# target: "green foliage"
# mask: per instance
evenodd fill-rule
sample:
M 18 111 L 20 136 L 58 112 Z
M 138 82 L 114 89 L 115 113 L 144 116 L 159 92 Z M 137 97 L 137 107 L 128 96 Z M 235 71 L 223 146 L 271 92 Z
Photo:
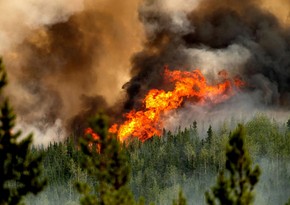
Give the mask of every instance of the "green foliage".
M 186 204 L 186 199 L 183 195 L 183 193 L 181 189 L 179 192 L 178 199 L 177 200 L 173 200 L 173 205 L 186 205 L 187 203 Z
M 210 125 L 208 129 L 207 134 L 206 142 L 210 144 L 212 143 L 213 139 L 213 135 L 212 126 Z
M 108 118 L 101 114 L 91 121 L 91 126 L 96 133 L 98 133 L 99 137 L 93 137 L 92 135 L 88 135 L 80 141 L 82 150 L 86 157 L 83 162 L 83 166 L 88 172 L 92 176 L 96 178 L 97 182 L 93 191 L 90 188 L 87 184 L 81 183 L 77 183 L 77 190 L 85 196 L 81 200 L 81 204 L 86 205 L 90 204 L 111 205 L 127 205 L 134 204 L 133 196 L 127 185 L 129 178 L 129 168 L 126 155 L 123 149 L 121 149 L 119 142 L 115 136 L 109 136 L 107 132 L 108 128 Z
M 216 129 L 212 128 L 213 133 L 212 144 L 202 143 L 202 139 L 207 139 L 207 132 L 202 129 L 203 125 L 194 123 L 188 128 L 178 131 L 174 133 L 165 131 L 163 137 L 155 137 L 143 143 L 133 138 L 122 150 L 126 153 L 131 171 L 129 185 L 136 199 L 144 195 L 143 202 L 144 205 L 152 201 L 156 204 L 172 204 L 172 200 L 178 195 L 179 188 L 182 187 L 184 193 L 187 197 L 187 204 L 205 204 L 204 195 L 205 191 L 213 184 L 219 171 L 225 168 L 226 156 L 226 146 L 228 142 L 230 133 L 231 122 L 220 122 L 220 126 Z M 290 132 L 287 131 L 285 123 L 278 123 L 264 116 L 258 115 L 246 123 L 246 128 L 245 144 L 249 150 L 254 162 L 259 164 L 263 172 L 262 176 L 257 187 L 255 199 L 256 204 L 265 204 L 270 205 L 285 204 L 289 196 L 285 193 L 290 193 Z M 60 143 L 52 143 L 47 147 L 35 150 L 38 153 L 44 153 L 44 173 L 50 183 L 48 188 L 35 198 L 28 198 L 29 205 L 37 205 L 45 199 L 47 205 L 60 205 L 74 202 L 79 204 L 79 195 L 74 189 L 72 185 L 74 181 L 85 182 L 91 187 L 95 186 L 97 183 L 96 177 L 89 175 L 87 171 L 82 169 L 80 163 L 86 159 L 81 150 L 72 142 L 79 136 L 72 136 L 71 139 Z
M 22 198 L 29 193 L 37 194 L 43 189 L 47 181 L 41 178 L 41 156 L 34 156 L 31 151 L 32 135 L 30 135 L 21 140 L 19 138 L 21 133 L 13 130 L 15 123 L 15 115 L 7 99 L 1 104 L 0 111 L 0 205 L 6 205 L 23 204 Z M 6 83 L 6 74 L 0 58 L 0 90 L 2 90 Z
M 30 205 L 38 205 L 40 200 L 42 202 L 41 198 L 46 198 L 48 202 L 47 205 L 62 205 L 72 201 L 79 204 L 79 195 L 74 186 L 75 181 L 84 181 L 92 184 L 93 180 L 89 177 L 86 171 L 81 168 L 80 163 L 84 158 L 83 154 L 79 151 L 73 141 L 73 137 L 61 143 L 52 143 L 45 147 L 38 147 L 36 152 L 44 155 L 43 164 L 44 168 L 44 174 L 48 181 L 49 185 L 37 198 L 32 196 L 26 199 L 26 203 Z
M 259 179 L 260 171 L 259 167 L 257 165 L 253 170 L 251 166 L 252 164 L 248 151 L 245 146 L 245 132 L 243 126 L 239 125 L 237 129 L 230 137 L 229 143 L 227 147 L 226 156 L 227 157 L 226 164 L 226 172 L 220 171 L 216 186 L 212 188 L 212 193 L 206 192 L 207 203 L 211 205 L 221 204 L 222 205 L 248 205 L 252 204 L 254 199 L 253 190 Z

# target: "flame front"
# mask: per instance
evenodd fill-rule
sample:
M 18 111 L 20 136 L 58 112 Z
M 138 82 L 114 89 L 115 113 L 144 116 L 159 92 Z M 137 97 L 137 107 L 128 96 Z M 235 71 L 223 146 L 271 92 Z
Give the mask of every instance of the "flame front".
M 171 71 L 166 68 L 165 67 L 164 78 L 175 86 L 172 91 L 168 91 L 155 89 L 150 90 L 143 101 L 144 109 L 139 111 L 133 110 L 126 114 L 125 115 L 126 121 L 120 125 L 115 124 L 110 128 L 110 132 L 117 134 L 118 138 L 123 141 L 129 137 L 137 137 L 139 140 L 144 141 L 154 136 L 161 136 L 163 127 L 164 127 L 161 118 L 167 111 L 174 110 L 181 106 L 184 100 L 188 99 L 197 104 L 214 103 L 214 104 L 222 102 L 233 96 L 235 92 L 234 88 L 238 88 L 244 85 L 244 83 L 239 77 L 232 80 L 227 78 L 227 74 L 223 70 L 222 75 L 225 79 L 220 83 L 216 85 L 208 85 L 205 78 L 202 74 L 200 70 L 195 70 L 191 72 L 187 71 L 181 71 L 177 70 Z

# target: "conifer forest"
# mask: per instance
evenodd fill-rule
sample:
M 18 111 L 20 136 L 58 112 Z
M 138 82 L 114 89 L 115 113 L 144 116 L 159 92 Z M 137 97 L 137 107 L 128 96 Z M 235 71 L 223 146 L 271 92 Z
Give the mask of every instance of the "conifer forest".
M 0 1 L 0 205 L 290 205 L 290 0 L 85 0 L 4 0 Z

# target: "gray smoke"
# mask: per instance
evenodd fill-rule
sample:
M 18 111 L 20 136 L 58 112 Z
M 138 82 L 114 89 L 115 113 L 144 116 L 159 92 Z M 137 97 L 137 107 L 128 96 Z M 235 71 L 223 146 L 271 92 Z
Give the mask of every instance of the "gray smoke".
M 86 119 L 101 109 L 119 120 L 123 113 L 134 108 L 140 108 L 143 97 L 151 88 L 167 88 L 162 82 L 163 69 L 166 64 L 172 69 L 181 69 L 188 70 L 199 68 L 212 83 L 220 80 L 217 74 L 220 70 L 227 70 L 231 76 L 240 75 L 248 86 L 236 98 L 214 107 L 199 108 L 194 105 L 186 105 L 168 118 L 168 129 L 173 119 L 179 121 L 183 119 L 193 120 L 189 113 L 199 118 L 201 114 L 213 117 L 215 112 L 228 118 L 227 113 L 248 110 L 252 112 L 261 107 L 265 110 L 270 108 L 282 110 L 290 107 L 290 71 L 289 66 L 290 22 L 289 13 L 290 3 L 286 0 L 272 1 L 247 0 L 239 2 L 232 0 L 215 1 L 211 0 L 143 0 L 142 4 L 134 0 L 118 2 L 111 0 L 103 0 L 96 2 L 92 0 L 61 0 L 50 2 L 35 0 L 20 2 L 13 0 L 0 2 L 3 11 L 0 16 L 0 53 L 4 59 L 10 80 L 6 93 L 10 98 L 18 116 L 18 120 L 24 129 L 32 128 L 43 135 L 38 142 L 64 138 L 65 130 L 81 132 L 85 126 Z M 61 127 L 67 128 L 61 131 Z
M 146 42 L 143 50 L 134 56 L 132 69 L 133 77 L 125 86 L 129 98 L 125 105 L 125 110 L 141 107 L 139 99 L 144 97 L 148 90 L 154 88 L 162 88 L 162 74 L 164 65 L 168 65 L 172 69 L 180 69 L 189 70 L 199 68 L 207 76 L 211 83 L 217 82 L 219 70 L 227 70 L 230 76 L 240 75 L 247 84 L 246 88 L 233 99 L 216 107 L 198 108 L 194 105 L 186 105 L 176 113 L 170 113 L 167 125 L 169 129 L 172 119 L 184 122 L 188 117 L 191 121 L 202 116 L 207 120 L 222 115 L 227 119 L 238 112 L 251 116 L 258 112 L 264 112 L 268 110 L 278 110 L 278 113 L 289 110 L 290 104 L 290 31 L 289 18 L 282 11 L 278 16 L 272 1 L 247 0 L 243 1 L 227 0 L 217 1 L 211 0 L 191 1 L 187 0 L 179 1 L 163 1 L 159 0 L 153 1 L 148 0 L 144 3 L 139 12 L 140 18 L 145 26 L 146 36 Z M 290 10 L 290 2 L 280 1 L 275 3 L 280 4 Z M 281 119 L 285 119 L 285 114 Z

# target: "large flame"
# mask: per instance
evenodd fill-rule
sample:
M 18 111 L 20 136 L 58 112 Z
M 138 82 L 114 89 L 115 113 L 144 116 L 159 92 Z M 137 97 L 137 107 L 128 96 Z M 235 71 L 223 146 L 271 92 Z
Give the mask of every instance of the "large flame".
M 117 134 L 118 138 L 123 141 L 129 137 L 137 137 L 139 140 L 144 141 L 154 136 L 161 136 L 163 128 L 163 124 L 161 118 L 165 113 L 171 110 L 176 109 L 181 106 L 183 102 L 187 99 L 197 104 L 214 103 L 219 103 L 224 101 L 234 95 L 236 89 L 244 85 L 244 82 L 239 78 L 229 79 L 227 73 L 223 70 L 219 74 L 224 78 L 222 82 L 215 85 L 208 85 L 206 80 L 200 70 L 188 71 L 181 71 L 177 70 L 171 71 L 165 68 L 164 76 L 165 80 L 174 85 L 174 89 L 172 91 L 168 91 L 155 89 L 150 90 L 143 101 L 143 110 L 138 110 L 140 111 L 133 110 L 124 115 L 126 119 L 122 125 L 115 124 L 110 128 L 109 132 Z

